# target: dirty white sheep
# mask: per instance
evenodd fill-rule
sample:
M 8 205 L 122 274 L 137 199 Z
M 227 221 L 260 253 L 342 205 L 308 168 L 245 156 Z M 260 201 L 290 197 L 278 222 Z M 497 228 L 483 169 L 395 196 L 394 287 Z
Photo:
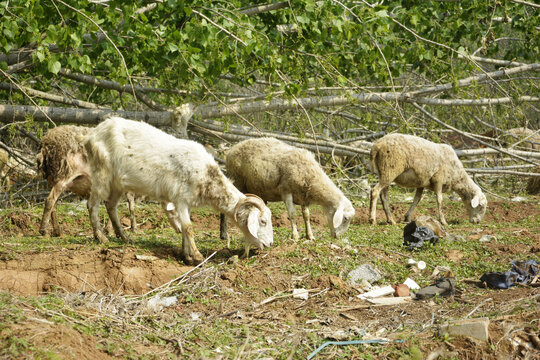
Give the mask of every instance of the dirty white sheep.
M 56 207 L 58 198 L 65 190 L 85 198 L 89 198 L 92 182 L 86 152 L 80 140 L 90 131 L 85 127 L 65 125 L 49 129 L 42 139 L 37 157 L 38 170 L 42 173 L 44 178 L 48 181 L 51 190 L 46 200 L 39 231 L 43 235 L 47 236 L 51 234 L 50 227 L 50 221 L 52 217 L 54 237 L 62 234 L 56 215 Z M 134 214 L 134 200 L 133 195 L 127 194 L 131 220 L 131 231 L 135 230 L 136 224 Z
M 342 235 L 347 229 L 355 213 L 355 209 L 343 193 L 324 172 L 312 153 L 304 149 L 297 148 L 273 138 L 248 139 L 235 145 L 226 153 L 226 166 L 227 174 L 241 191 L 256 194 L 266 201 L 283 201 L 287 209 L 292 228 L 292 235 L 295 240 L 299 238 L 296 222 L 295 204 L 301 205 L 306 231 L 306 238 L 314 239 L 310 224 L 308 206 L 312 204 L 320 205 L 327 216 L 331 234 L 334 238 Z
M 89 203 L 89 210 L 95 238 L 99 241 L 107 241 L 98 223 L 98 207 L 101 200 L 106 200 L 107 210 L 118 236 L 127 241 L 127 237 L 120 227 L 116 209 L 119 197 L 124 192 L 131 192 L 160 201 L 167 211 L 169 220 L 176 231 L 182 234 L 182 250 L 187 263 L 201 263 L 204 259 L 195 245 L 193 229 L 190 219 L 190 212 L 192 208 L 208 205 L 232 218 L 246 237 L 244 256 L 247 256 L 251 245 L 261 249 L 273 243 L 271 212 L 259 197 L 243 195 L 224 175 L 213 158 L 201 144 L 188 140 L 176 138 L 148 124 L 116 117 L 112 117 L 98 125 L 85 139 L 85 149 L 87 150 L 93 183 Z
M 480 188 L 469 176 L 451 146 L 443 144 L 437 144 L 416 136 L 400 134 L 391 134 L 385 136 L 374 143 L 370 153 L 371 169 L 379 175 L 379 182 L 371 189 L 370 214 L 370 220 L 372 224 L 376 224 L 376 206 L 379 193 L 389 223 L 396 224 L 390 211 L 387 198 L 388 186 L 393 182 L 404 187 L 417 188 L 416 193 L 412 204 L 405 216 L 405 221 L 409 222 L 414 209 L 421 199 L 425 187 L 436 192 L 439 217 L 442 224 L 447 225 L 442 209 L 443 192 L 453 191 L 459 194 L 468 212 L 471 223 L 477 223 L 481 221 L 485 213 L 487 205 L 487 200 Z

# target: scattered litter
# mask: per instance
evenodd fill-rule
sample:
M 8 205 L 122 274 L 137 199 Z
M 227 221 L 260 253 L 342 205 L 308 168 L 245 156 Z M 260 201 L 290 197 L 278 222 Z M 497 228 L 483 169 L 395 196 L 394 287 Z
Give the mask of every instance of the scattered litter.
M 393 294 L 396 290 L 391 286 L 389 285 L 384 287 L 376 289 L 356 296 L 358 297 L 358 298 L 366 300 L 367 299 L 375 298 Z
M 527 198 L 521 196 L 517 196 L 513 198 L 512 197 L 511 201 L 516 202 L 522 202 L 527 201 Z
M 420 287 L 415 281 L 410 278 L 407 278 L 404 282 L 403 284 L 407 285 L 411 290 L 416 290 L 420 289 Z
M 307 300 L 309 296 L 309 292 L 305 289 L 304 288 L 301 288 L 297 289 L 293 289 L 293 294 L 292 292 L 293 298 L 304 299 L 302 300 Z
M 471 337 L 480 340 L 484 341 L 488 341 L 489 337 L 489 333 L 488 329 L 490 320 L 487 318 L 480 318 L 476 319 L 471 319 L 459 320 L 448 323 L 441 326 L 439 330 L 442 335 L 446 333 L 450 335 Z
M 482 235 L 478 241 L 481 242 L 491 242 L 492 240 L 495 241 L 497 240 L 497 237 L 493 235 Z
M 352 326 L 346 329 L 334 329 L 326 327 L 321 330 L 318 334 L 325 338 L 339 341 L 349 339 L 352 337 L 362 336 L 363 338 L 366 334 L 366 331 L 356 326 Z
M 452 271 L 447 271 L 446 273 L 432 284 L 419 290 L 415 295 L 415 299 L 425 299 L 430 298 L 436 295 L 441 296 L 449 296 L 455 294 L 455 280 L 454 275 Z
M 191 314 L 191 320 L 194 321 L 199 321 L 201 320 L 200 315 L 199 313 L 193 312 Z
M 405 226 L 403 235 L 404 239 L 404 245 L 408 246 L 408 250 L 420 249 L 425 243 L 435 244 L 439 241 L 439 237 L 435 234 L 433 230 L 425 226 L 417 226 L 416 221 L 412 221 Z
M 511 270 L 504 273 L 500 272 L 489 272 L 484 274 L 479 280 L 487 284 L 490 288 L 499 289 L 507 289 L 519 283 L 524 284 L 531 284 L 537 281 L 539 275 L 539 263 L 535 260 L 529 260 L 525 261 L 513 261 Z
M 426 268 L 426 263 L 423 261 L 422 260 L 418 261 L 418 262 L 411 258 L 409 259 L 408 260 L 408 266 L 414 269 L 423 270 Z
M 359 286 L 360 290 L 363 290 L 365 292 L 369 291 L 373 289 L 373 287 L 367 280 L 363 279 L 360 284 Z
M 410 296 L 410 290 L 408 286 L 404 284 L 398 284 L 397 286 L 396 284 L 394 295 L 396 297 L 406 297 Z
M 366 263 L 361 265 L 355 269 L 348 273 L 348 280 L 351 286 L 359 286 L 362 282 L 362 280 L 366 280 L 370 283 L 376 282 L 382 278 L 382 275 L 373 267 L 369 264 Z
M 140 260 L 151 261 L 158 260 L 159 258 L 155 256 L 149 255 L 137 255 L 139 254 L 135 255 L 136 259 Z
M 377 339 L 370 339 L 368 340 L 364 340 L 342 341 L 329 341 L 324 343 L 307 357 L 308 360 L 312 359 L 315 355 L 328 345 L 336 345 L 340 346 L 347 345 L 370 344 L 383 344 L 391 342 L 396 343 L 403 343 L 405 340 L 399 340 Z
M 175 296 L 167 297 L 163 297 L 163 298 L 158 294 L 148 300 L 146 308 L 151 311 L 155 312 L 159 311 L 165 307 L 168 307 L 174 305 L 177 301 L 177 297 Z
M 445 266 L 436 266 L 431 275 L 430 276 L 431 279 L 436 279 L 440 277 L 442 273 L 443 274 L 444 274 L 452 270 L 449 267 Z
M 412 298 L 408 296 L 409 297 L 385 297 L 369 299 L 366 299 L 369 303 L 380 306 L 385 306 L 400 305 L 411 301 L 413 299 Z

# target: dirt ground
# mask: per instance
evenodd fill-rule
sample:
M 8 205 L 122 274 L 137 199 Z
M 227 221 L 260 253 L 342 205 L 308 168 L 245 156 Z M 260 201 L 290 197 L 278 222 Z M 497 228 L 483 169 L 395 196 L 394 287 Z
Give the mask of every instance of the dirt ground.
M 285 322 L 291 326 L 318 323 L 321 329 L 329 329 L 328 339 L 344 340 L 360 328 L 375 337 L 383 330 L 391 338 L 399 338 L 404 325 L 412 325 L 416 330 L 413 341 L 428 358 L 485 359 L 506 359 L 517 358 L 540 359 L 540 344 L 535 343 L 540 335 L 540 286 L 517 286 L 507 290 L 489 290 L 481 288 L 477 282 L 463 279 L 463 286 L 454 297 L 454 301 L 434 300 L 415 301 L 399 306 L 372 306 L 357 298 L 358 290 L 348 285 L 342 278 L 332 275 L 298 278 L 282 270 L 284 263 L 310 261 L 310 252 L 291 241 L 286 241 L 260 255 L 258 261 L 248 267 L 241 260 L 232 265 L 216 268 L 215 286 L 233 293 L 226 301 L 215 305 L 181 300 L 179 305 L 185 313 L 200 313 L 209 318 L 217 317 L 233 319 L 238 323 L 260 324 L 264 326 L 276 322 Z M 145 254 L 130 246 L 102 249 L 88 249 L 83 243 L 32 252 L 10 252 L 10 243 L 4 242 L 4 252 L 0 253 L 0 289 L 17 295 L 38 296 L 53 291 L 76 293 L 95 292 L 112 293 L 118 295 L 142 295 L 192 268 L 169 258 L 178 256 L 179 248 L 166 248 L 151 255 Z M 61 358 L 107 359 L 115 357 L 95 345 L 103 340 L 78 331 L 67 325 L 34 318 L 0 330 L 0 338 L 11 336 L 30 336 L 35 346 L 46 343 L 53 346 Z M 491 318 L 489 327 L 490 341 L 484 342 L 464 337 L 456 337 L 443 340 L 437 338 L 431 325 L 441 318 L 460 319 L 473 316 L 480 309 L 485 314 L 492 310 L 499 315 Z M 494 242 L 488 246 L 497 254 L 529 254 L 534 258 L 540 258 L 540 231 L 538 227 L 509 229 L 532 241 L 532 245 L 518 244 L 510 246 Z M 525 214 L 538 213 L 538 204 L 526 203 L 519 207 L 506 207 L 504 202 L 491 202 L 485 219 L 487 223 L 503 220 L 510 222 L 520 219 Z M 0 236 L 35 236 L 39 225 L 39 218 L 26 213 L 14 212 L 8 216 L 13 226 L 9 232 L 3 230 Z M 298 287 L 309 289 L 312 295 L 306 302 L 286 296 L 257 307 L 251 305 L 268 299 L 272 296 Z M 215 228 L 219 226 L 218 217 L 193 215 L 194 229 Z M 216 248 L 218 252 L 210 262 L 218 265 L 240 251 Z M 358 208 L 353 224 L 365 223 L 368 219 L 367 208 Z M 274 219 L 274 227 L 290 228 L 287 214 L 283 213 Z M 452 249 L 444 255 L 457 262 L 466 261 L 467 255 Z M 325 227 L 326 220 L 320 212 L 314 212 L 312 223 L 315 228 Z M 377 258 L 381 261 L 395 261 L 396 254 L 379 251 Z M 407 204 L 398 204 L 393 206 L 395 215 L 404 214 Z M 363 358 L 361 350 L 351 348 L 349 358 Z M 64 232 L 73 235 L 81 234 L 79 226 L 72 226 Z M 306 255 L 292 259 L 281 255 L 295 251 Z M 152 228 L 152 221 L 143 221 L 140 230 Z M 325 318 L 312 318 L 312 313 L 327 314 Z M 450 216 L 465 220 L 465 214 L 457 213 Z M 178 311 L 178 307 L 164 309 L 163 312 Z M 385 217 L 381 211 L 377 218 L 382 221 Z M 339 330 L 345 335 L 340 339 Z

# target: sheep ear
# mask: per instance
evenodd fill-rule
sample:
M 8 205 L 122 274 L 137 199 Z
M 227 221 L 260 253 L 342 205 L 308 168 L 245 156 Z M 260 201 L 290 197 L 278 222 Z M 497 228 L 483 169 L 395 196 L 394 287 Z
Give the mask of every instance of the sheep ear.
M 475 195 L 471 201 L 471 205 L 474 209 L 475 208 L 479 206 L 480 198 L 478 195 Z
M 344 208 L 341 204 L 336 211 L 333 217 L 333 225 L 334 229 L 338 228 L 342 223 L 343 222 L 343 218 Z
M 258 236 L 259 224 L 259 215 L 260 211 L 257 209 L 258 210 L 251 211 L 248 217 L 247 221 L 247 225 L 249 233 L 255 238 L 259 237 Z

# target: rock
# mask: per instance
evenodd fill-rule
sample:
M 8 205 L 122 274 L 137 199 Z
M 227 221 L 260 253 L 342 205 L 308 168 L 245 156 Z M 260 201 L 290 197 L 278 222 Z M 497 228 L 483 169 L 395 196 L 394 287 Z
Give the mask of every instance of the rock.
M 481 242 L 487 242 L 496 241 L 497 239 L 497 237 L 493 235 L 482 235 L 478 241 Z
M 350 272 L 348 275 L 348 281 L 351 286 L 361 286 L 362 280 L 366 280 L 370 283 L 380 280 L 382 277 L 380 273 L 374 268 L 369 264 L 363 264 L 358 267 Z
M 488 329 L 489 323 L 489 318 L 479 318 L 477 319 L 469 319 L 459 320 L 448 323 L 441 325 L 440 330 L 439 330 L 441 334 L 447 334 L 457 336 L 464 336 L 469 337 L 483 341 L 488 341 L 489 337 L 489 333 Z
M 447 233 L 446 237 L 446 241 L 449 242 L 465 242 L 466 240 L 464 236 L 460 235 Z

